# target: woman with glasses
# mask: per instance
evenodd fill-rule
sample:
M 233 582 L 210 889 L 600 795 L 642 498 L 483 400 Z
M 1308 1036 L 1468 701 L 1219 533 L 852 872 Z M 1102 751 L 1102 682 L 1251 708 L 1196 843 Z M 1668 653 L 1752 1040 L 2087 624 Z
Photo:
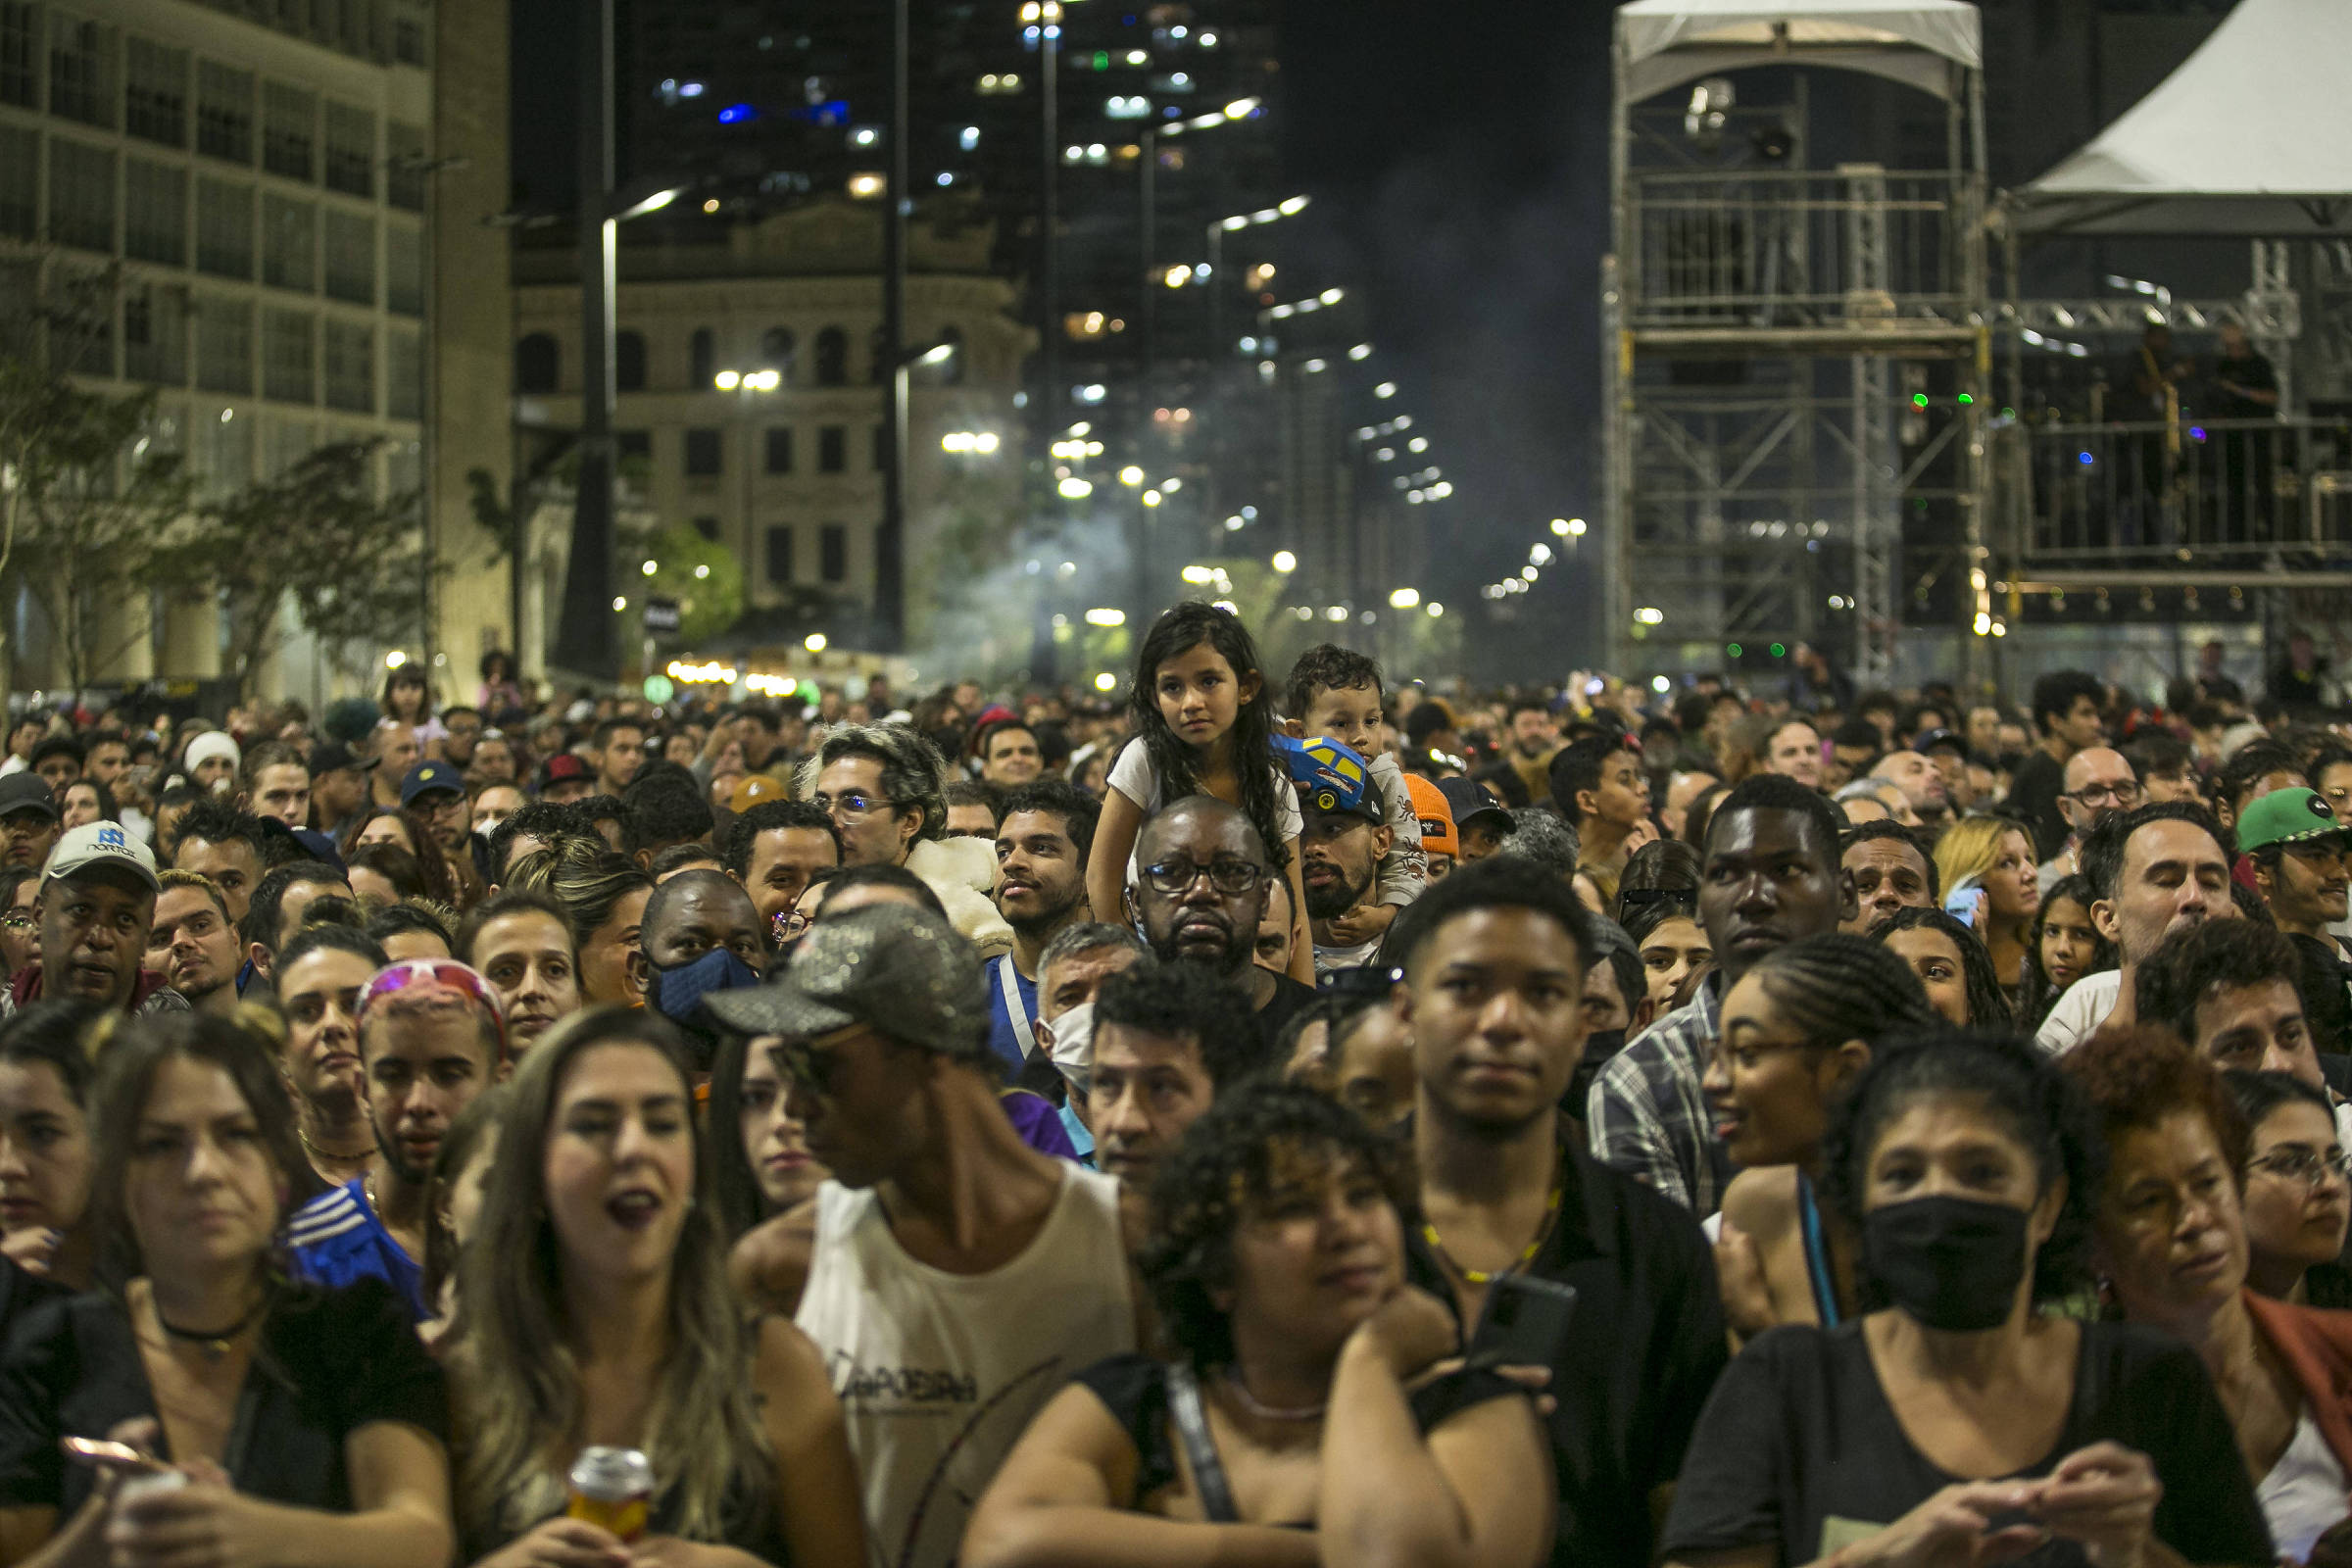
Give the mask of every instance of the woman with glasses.
M 1938 1021 L 1910 966 L 1884 948 L 1851 934 L 1832 932 L 1803 939 L 1767 955 L 1726 993 L 1702 1083 L 1720 1138 L 1740 1171 L 1725 1192 L 1716 1250 L 1729 1321 L 1736 1332 L 1751 1336 L 1781 1322 L 1836 1325 L 1854 1312 L 1857 1235 L 1817 1198 L 1823 1172 L 1822 1142 L 1834 1107 L 1893 1036 L 1924 1033 Z
M 2258 1177 L 2249 1172 L 2247 1124 L 2212 1065 L 2162 1028 L 2101 1030 L 2061 1057 L 2063 1069 L 2083 1088 L 2101 1121 L 2110 1159 L 2094 1212 L 2094 1265 L 2127 1321 L 2160 1329 L 2194 1348 L 2207 1367 L 2234 1432 L 2239 1459 L 2254 1483 L 2280 1559 L 2303 1563 L 2317 1542 L 2352 1512 L 2352 1405 L 2343 1369 L 2352 1362 L 2352 1316 L 2296 1305 L 2250 1290 L 2246 1200 Z M 2269 1164 L 2295 1163 L 2284 1149 L 2273 1149 Z
M 1405 1223 L 1417 1207 L 1399 1146 L 1326 1098 L 1300 1086 L 1270 1084 L 1214 1102 L 1162 1161 L 1151 1188 L 1152 1236 L 1141 1262 L 1178 1357 L 1118 1356 L 1092 1366 L 1041 1410 L 980 1499 L 963 1540 L 964 1568 L 1054 1562 L 1290 1565 L 1396 1563 L 1531 1568 L 1550 1555 L 1555 1479 L 1531 1406 L 1518 1387 L 1489 1370 L 1426 1375 L 1457 1347 L 1457 1329 L 1443 1304 L 1403 1284 Z
M 34 905 L 39 890 L 40 868 L 36 866 L 11 866 L 0 870 L 0 961 L 11 976 L 38 957 L 38 917 Z
M 2225 1071 L 2223 1079 L 2247 1123 L 2249 1139 L 2243 1185 L 2243 1206 L 2248 1246 L 2248 1286 L 2268 1298 L 2331 1308 L 2352 1304 L 2352 1280 L 2337 1262 L 2346 1239 L 2348 1206 L 2347 1159 L 2338 1143 L 2332 1107 L 2326 1093 L 2282 1071 Z
M 711 1198 L 708 1148 L 696 1129 L 694 1082 L 678 1033 L 659 1015 L 602 1006 L 574 1016 L 540 1041 L 518 1068 L 471 1245 L 460 1262 L 461 1337 L 448 1355 L 460 1400 L 461 1510 L 470 1555 L 484 1568 L 634 1563 L 721 1568 L 745 1564 L 855 1565 L 867 1560 L 858 1490 L 839 1406 L 814 1347 L 786 1319 L 747 1316 L 727 1286 L 725 1237 Z M 626 1547 L 608 1530 L 565 1516 L 566 1471 L 590 1444 L 640 1448 L 656 1471 L 647 1537 Z
M 444 1384 L 394 1291 L 377 1280 L 330 1291 L 288 1282 L 277 1266 L 286 1215 L 314 1188 L 268 1043 L 231 1018 L 180 1012 L 128 1022 L 107 1050 L 94 1096 L 97 1162 L 91 1186 L 108 1290 L 42 1302 L 20 1322 L 0 1370 L 0 1561 L 37 1565 L 206 1563 L 220 1568 L 408 1568 L 447 1562 L 452 1549 Z M 66 1459 L 63 1437 L 115 1437 L 150 1456 L 138 1466 L 88 1466 Z M 117 1492 L 129 1468 L 174 1473 L 178 1482 Z

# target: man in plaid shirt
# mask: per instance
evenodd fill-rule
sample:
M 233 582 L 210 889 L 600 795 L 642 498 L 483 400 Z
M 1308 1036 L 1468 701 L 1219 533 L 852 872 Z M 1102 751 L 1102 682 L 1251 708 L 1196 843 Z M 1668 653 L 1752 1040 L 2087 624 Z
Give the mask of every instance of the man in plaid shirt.
M 1719 965 L 1691 1003 L 1657 1021 L 1602 1067 L 1588 1096 L 1591 1152 L 1602 1162 L 1646 1182 L 1701 1218 L 1716 1212 L 1733 1173 L 1700 1084 L 1708 1054 L 1714 1046 L 1724 995 L 1753 964 L 1778 947 L 1836 928 L 1858 907 L 1852 878 L 1840 868 L 1838 814 L 1820 794 L 1785 776 L 1753 775 L 1729 793 L 1709 823 L 1697 909 Z

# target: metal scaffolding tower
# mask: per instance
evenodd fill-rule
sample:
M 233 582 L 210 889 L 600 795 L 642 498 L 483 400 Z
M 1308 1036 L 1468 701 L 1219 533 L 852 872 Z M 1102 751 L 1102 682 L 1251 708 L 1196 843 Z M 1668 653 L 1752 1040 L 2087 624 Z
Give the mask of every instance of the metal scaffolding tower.
M 1616 668 L 1714 662 L 1727 644 L 1821 643 L 1870 684 L 1888 678 L 1900 624 L 1928 582 L 1952 572 L 1971 672 L 1990 621 L 1984 537 L 1989 350 L 1981 62 L 1975 8 L 1958 0 L 1916 0 L 1880 7 L 1775 5 L 1759 0 L 1636 0 L 1617 11 L 1612 126 L 1613 250 L 1604 273 L 1606 443 L 1603 543 L 1608 645 Z M 1875 164 L 1809 168 L 1808 96 L 1818 71 L 1869 74 L 1922 89 L 1946 106 L 1943 168 L 1896 172 Z M 1776 101 L 1758 102 L 1750 68 L 1792 67 Z

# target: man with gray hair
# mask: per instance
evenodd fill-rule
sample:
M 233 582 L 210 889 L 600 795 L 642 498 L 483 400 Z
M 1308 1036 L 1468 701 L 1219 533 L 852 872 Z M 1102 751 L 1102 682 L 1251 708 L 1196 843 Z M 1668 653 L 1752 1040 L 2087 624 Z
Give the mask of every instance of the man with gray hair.
M 1077 1370 L 1138 1346 L 1140 1293 L 1130 1278 L 1115 1181 L 1024 1146 L 998 1103 L 996 1061 L 987 1044 L 988 985 L 975 948 L 924 909 L 885 903 L 817 923 L 771 984 L 712 997 L 711 1009 L 745 1034 L 781 1036 L 773 1054 L 786 1087 L 786 1111 L 804 1123 L 809 1152 L 833 1176 L 772 1231 L 758 1258 L 737 1257 L 734 1273 L 753 1302 L 794 1315 L 829 1366 L 862 1485 L 865 1518 L 881 1562 L 942 1568 L 954 1562 L 972 1506 L 1032 1418 Z
M 1071 1091 L 1082 1098 L 1087 1093 L 1093 1027 L 1093 1003 L 1103 981 L 1148 956 L 1148 950 L 1132 930 L 1101 922 L 1086 922 L 1064 928 L 1049 943 L 1040 956 L 1035 1032 L 1040 1050 L 1066 1080 Z
M 828 812 L 840 836 L 843 866 L 870 864 L 900 865 L 931 887 L 946 908 L 952 923 L 990 958 L 1012 950 L 1013 932 L 988 896 L 997 880 L 994 851 L 985 841 L 947 839 L 946 766 L 931 745 L 909 726 L 898 724 L 845 725 L 832 731 L 797 775 L 796 795 Z

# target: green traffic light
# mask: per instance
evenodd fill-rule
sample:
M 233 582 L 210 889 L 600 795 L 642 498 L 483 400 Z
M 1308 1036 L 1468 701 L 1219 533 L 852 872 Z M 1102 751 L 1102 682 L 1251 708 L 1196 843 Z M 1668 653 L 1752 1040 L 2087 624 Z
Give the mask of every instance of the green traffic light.
M 1929 396 L 1924 393 L 1917 393 L 1912 396 L 1912 401 L 1916 407 L 1924 409 L 1929 405 Z
M 1966 392 L 1960 392 L 1957 397 L 1956 402 L 1962 406 L 1972 406 L 1974 402 L 1973 395 Z
M 1093 69 L 1099 72 L 1107 71 L 1110 66 L 1110 57 L 1106 51 L 1099 51 L 1094 54 Z
M 1784 644 L 1776 642 L 1770 645 L 1769 652 L 1772 658 L 1777 660 L 1785 657 L 1787 651 Z
M 1738 659 L 1742 657 L 1743 651 L 1742 645 L 1736 643 L 1726 645 L 1727 658 Z

